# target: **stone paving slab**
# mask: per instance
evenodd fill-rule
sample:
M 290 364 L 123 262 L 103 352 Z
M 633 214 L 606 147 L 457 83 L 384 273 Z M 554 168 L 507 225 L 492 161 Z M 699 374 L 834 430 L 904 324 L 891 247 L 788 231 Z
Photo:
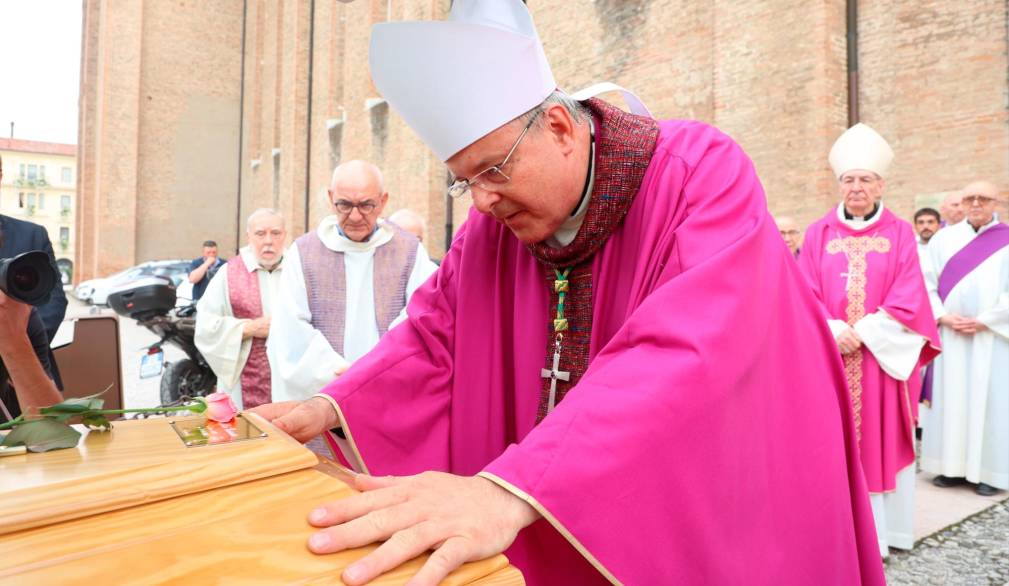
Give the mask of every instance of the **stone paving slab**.
M 1005 493 L 1001 493 L 1002 500 L 979 513 L 924 539 L 910 551 L 892 550 L 886 564 L 887 582 L 892 586 L 946 585 L 951 586 L 977 586 L 1009 584 L 1009 500 Z
M 919 471 L 916 476 L 914 532 L 916 544 L 924 538 L 980 512 L 1007 498 L 1006 492 L 1002 492 L 990 497 L 985 497 L 975 494 L 973 485 L 964 485 L 946 488 L 935 487 L 931 482 L 935 475 Z

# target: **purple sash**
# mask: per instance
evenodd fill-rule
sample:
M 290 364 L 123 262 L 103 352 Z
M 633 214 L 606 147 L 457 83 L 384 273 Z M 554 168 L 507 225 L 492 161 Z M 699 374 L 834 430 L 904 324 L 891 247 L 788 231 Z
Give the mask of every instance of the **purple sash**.
M 954 287 L 966 276 L 992 255 L 1009 245 L 1009 226 L 998 223 L 981 233 L 959 251 L 948 261 L 941 274 L 938 281 L 938 293 L 943 303 Z

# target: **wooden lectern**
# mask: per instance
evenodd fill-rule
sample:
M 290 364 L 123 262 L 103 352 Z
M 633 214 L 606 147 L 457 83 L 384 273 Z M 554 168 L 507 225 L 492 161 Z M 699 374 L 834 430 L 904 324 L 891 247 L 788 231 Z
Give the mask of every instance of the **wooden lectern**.
M 239 430 L 221 444 L 208 440 L 202 416 L 118 421 L 111 432 L 86 432 L 76 449 L 1 457 L 0 466 L 0 583 L 42 585 L 70 583 L 121 584 L 133 583 L 238 584 L 339 584 L 343 568 L 373 550 L 377 545 L 324 556 L 309 553 L 305 541 L 316 530 L 307 523 L 307 514 L 317 505 L 353 494 L 336 465 L 320 461 L 314 454 L 254 414 L 237 418 Z M 463 566 L 448 577 L 445 584 L 524 585 L 521 575 L 502 555 Z M 383 575 L 372 584 L 404 584 L 426 560 L 426 554 Z

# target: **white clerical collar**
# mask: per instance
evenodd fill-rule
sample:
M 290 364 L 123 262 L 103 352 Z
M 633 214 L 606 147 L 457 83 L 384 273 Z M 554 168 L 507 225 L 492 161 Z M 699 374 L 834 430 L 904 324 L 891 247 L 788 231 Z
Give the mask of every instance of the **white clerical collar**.
M 585 218 L 594 185 L 595 163 L 595 134 L 593 121 L 589 119 L 591 140 L 589 172 L 587 183 L 580 202 L 574 213 L 565 220 L 555 234 L 546 240 L 546 244 L 553 248 L 562 248 L 569 245 L 575 238 Z
M 263 270 L 269 272 L 280 270 L 282 266 L 283 256 L 281 258 L 271 270 L 261 265 L 250 247 L 246 246 L 239 249 L 239 254 L 245 267 L 250 274 L 258 270 Z
M 836 211 L 839 221 L 851 228 L 855 230 L 862 230 L 876 223 L 883 216 L 884 205 L 881 199 L 877 204 L 878 206 L 874 214 L 871 214 L 868 218 L 860 217 L 855 217 L 849 220 L 845 216 L 844 202 L 839 204 Z
M 380 220 L 378 224 L 376 230 L 366 242 L 359 242 L 351 240 L 345 236 L 339 228 L 338 218 L 335 214 L 324 218 L 317 229 L 317 235 L 327 248 L 336 252 L 367 252 L 387 243 L 393 238 L 394 230 Z
M 993 214 L 992 220 L 988 223 L 975 230 L 974 226 L 965 218 L 962 222 L 967 225 L 970 231 L 976 235 L 979 235 L 991 227 L 999 223 L 999 219 L 997 214 Z

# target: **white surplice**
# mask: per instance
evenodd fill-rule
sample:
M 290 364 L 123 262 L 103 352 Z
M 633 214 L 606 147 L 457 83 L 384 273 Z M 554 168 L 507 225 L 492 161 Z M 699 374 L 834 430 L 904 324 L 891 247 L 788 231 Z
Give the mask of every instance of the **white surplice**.
M 1009 489 L 1009 248 L 1003 248 L 984 261 L 953 288 L 944 302 L 937 296 L 938 279 L 950 258 L 982 232 L 997 224 L 997 218 L 976 233 L 967 220 L 940 230 L 929 242 L 931 269 L 925 280 L 938 318 L 950 313 L 973 318 L 985 324 L 989 329 L 972 335 L 960 334 L 945 326 L 939 326 L 943 350 L 934 367 L 932 403 L 922 444 L 922 469 L 932 473 L 952 477 L 965 477 L 969 482 L 985 483 L 998 488 Z
M 217 389 L 230 395 L 237 406 L 242 409 L 241 373 L 248 359 L 252 345 L 252 338 L 243 339 L 242 332 L 245 323 L 250 320 L 235 318 L 230 301 L 230 294 L 226 267 L 222 267 L 210 282 L 203 296 L 197 304 L 197 315 L 195 339 L 196 346 L 207 361 L 217 377 Z M 246 269 L 257 274 L 264 315 L 271 315 L 271 306 L 277 295 L 284 264 L 283 258 L 272 271 L 261 268 L 250 247 L 243 247 L 239 252 Z M 274 373 L 271 377 L 271 393 L 275 394 L 282 383 Z
M 307 399 L 319 391 L 352 363 L 372 349 L 380 339 L 374 301 L 374 255 L 377 248 L 390 242 L 393 236 L 393 229 L 380 222 L 376 232 L 365 242 L 354 242 L 340 233 L 336 216 L 329 216 L 322 220 L 316 232 L 325 247 L 333 251 L 343 253 L 346 281 L 345 331 L 343 349 L 334 349 L 322 333 L 313 326 L 297 242 L 285 254 L 285 270 L 281 280 L 272 321 L 267 351 L 273 373 L 284 380 L 282 392 L 273 394 L 274 401 Z M 406 288 L 407 301 L 438 267 L 430 259 L 423 245 L 418 245 L 416 257 Z M 404 319 L 406 314 L 405 308 L 389 328 L 394 327 Z

